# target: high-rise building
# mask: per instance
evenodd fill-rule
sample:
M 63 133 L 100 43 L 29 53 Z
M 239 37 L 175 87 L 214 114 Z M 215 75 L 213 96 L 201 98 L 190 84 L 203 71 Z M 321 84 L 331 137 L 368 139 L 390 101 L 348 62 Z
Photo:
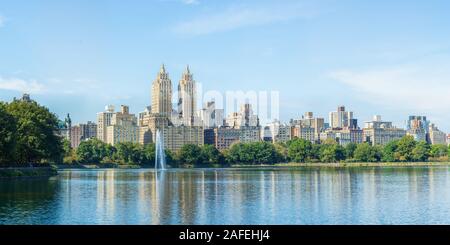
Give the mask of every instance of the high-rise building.
M 309 141 L 313 143 L 318 139 L 319 135 L 316 135 L 316 129 L 312 127 L 306 126 L 300 125 L 302 124 L 298 124 L 291 127 L 291 134 L 292 138 L 296 138 L 303 139 Z
M 325 129 L 325 125 L 324 118 L 315 118 L 313 112 L 306 112 L 304 116 L 301 119 L 291 120 L 290 123 L 292 127 L 298 126 L 302 128 L 313 128 L 314 130 L 314 138 L 318 140 L 320 133 L 324 131 Z M 301 132 L 299 131 L 297 130 L 297 132 Z
M 397 128 L 392 125 L 392 122 L 382 121 L 381 116 L 378 115 L 373 117 L 373 121 L 366 122 L 364 127 L 363 132 L 364 141 L 371 143 L 373 145 L 384 145 L 394 140 L 400 139 L 406 135 L 406 130 Z
M 447 142 L 447 135 L 443 132 L 439 130 L 435 124 L 430 124 L 429 129 L 429 133 L 430 143 L 434 145 L 437 144 L 446 144 Z
M 113 113 L 111 120 L 111 125 L 107 127 L 107 132 L 106 143 L 113 145 L 118 143 L 127 142 L 138 143 L 140 134 L 139 133 L 139 128 L 137 124 L 137 119 L 134 114 L 129 114 L 129 106 L 121 105 L 121 112 Z
M 169 126 L 167 127 L 163 127 L 160 129 L 164 140 L 164 144 L 166 149 L 173 151 L 177 151 L 181 149 L 184 145 L 189 144 L 199 145 L 200 146 L 204 144 L 204 133 L 202 127 L 192 126 Z
M 270 136 L 269 136 L 271 139 L 273 143 L 278 142 L 286 142 L 290 140 L 292 131 L 291 132 L 291 127 L 290 125 L 282 124 L 278 121 L 274 121 L 274 122 L 268 124 L 267 127 L 269 128 Z M 264 142 L 267 136 L 263 135 L 265 134 L 265 126 L 261 131 L 261 138 Z
M 214 135 L 213 137 L 209 136 L 208 143 L 210 143 L 212 137 L 214 140 L 214 146 L 220 150 L 224 150 L 230 148 L 232 144 L 239 143 L 246 143 L 257 142 L 261 141 L 260 136 L 260 127 L 242 127 L 240 128 L 224 127 L 213 128 Z
M 324 141 L 328 139 L 332 139 L 334 140 L 341 145 L 344 146 L 350 143 L 354 143 L 358 144 L 363 142 L 363 130 L 359 129 L 355 129 L 348 128 L 344 129 L 329 129 L 325 131 L 320 134 L 320 141 Z
M 178 90 L 178 94 L 179 98 L 178 103 L 178 113 L 180 118 L 183 125 L 190 126 L 194 126 L 194 120 L 196 108 L 196 85 L 193 79 L 193 75 L 190 71 L 189 66 L 187 66 L 185 71 L 183 72 L 181 80 L 179 81 Z
M 223 126 L 224 120 L 223 116 L 224 114 L 224 110 L 222 109 L 216 109 L 215 107 L 215 103 L 214 101 L 210 101 L 205 104 L 204 108 L 199 111 L 199 117 L 201 121 L 204 128 L 208 128 L 219 127 Z
M 407 134 L 413 136 L 416 141 L 425 141 L 429 143 L 430 143 L 429 134 L 429 122 L 425 116 L 409 116 L 407 123 Z
M 111 125 L 111 122 L 114 112 L 115 109 L 113 105 L 109 105 L 105 107 L 105 111 L 97 113 L 97 138 L 102 141 L 106 143 L 107 133 L 107 127 Z
M 246 103 L 246 104 L 241 105 L 240 112 L 234 112 L 229 115 L 226 120 L 226 125 L 230 127 L 236 128 L 245 127 L 258 127 L 259 125 L 259 121 L 258 116 L 254 114 L 252 108 L 251 104 Z
M 80 144 L 83 141 L 97 137 L 97 124 L 94 123 L 90 121 L 89 121 L 85 124 L 79 124 L 71 127 L 70 132 L 70 137 L 71 147 L 73 148 L 77 148 Z
M 357 120 L 353 118 L 353 112 L 347 111 L 346 111 L 344 106 L 339 106 L 337 110 L 338 111 L 330 112 L 329 115 L 330 127 L 333 128 L 351 128 L 355 129 L 358 127 L 357 124 Z
M 152 108 L 152 113 L 156 114 L 160 114 L 167 117 L 171 117 L 173 108 L 172 107 L 172 84 L 168 73 L 166 72 L 164 64 L 163 64 L 157 76 L 152 85 L 152 103 L 151 110 Z

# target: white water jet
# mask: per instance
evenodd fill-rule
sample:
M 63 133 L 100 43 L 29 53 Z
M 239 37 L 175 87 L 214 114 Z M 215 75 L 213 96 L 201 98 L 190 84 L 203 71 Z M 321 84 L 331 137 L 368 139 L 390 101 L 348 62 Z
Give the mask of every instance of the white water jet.
M 155 151 L 155 171 L 158 171 L 158 164 L 160 170 L 165 170 L 166 168 L 166 160 L 164 148 L 164 142 L 162 137 L 161 136 L 160 130 L 157 130 L 156 134 Z

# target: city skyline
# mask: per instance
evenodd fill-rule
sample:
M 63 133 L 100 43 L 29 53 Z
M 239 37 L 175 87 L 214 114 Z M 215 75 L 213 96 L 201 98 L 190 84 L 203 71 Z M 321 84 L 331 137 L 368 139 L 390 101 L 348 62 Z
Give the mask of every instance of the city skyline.
M 5 1 L 0 7 L 0 35 L 2 42 L 0 52 L 5 59 L 0 59 L 0 100 L 8 101 L 28 91 L 34 99 L 47 106 L 61 118 L 70 113 L 75 123 L 95 120 L 95 114 L 108 104 L 127 104 L 135 114 L 150 104 L 149 91 L 160 64 L 165 63 L 173 83 L 177 83 L 188 63 L 197 82 L 202 84 L 205 90 L 217 90 L 223 92 L 239 88 L 245 91 L 276 90 L 280 92 L 280 121 L 287 122 L 291 118 L 298 118 L 309 110 L 328 120 L 328 113 L 340 105 L 346 105 L 361 122 L 369 121 L 372 115 L 380 115 L 403 129 L 409 115 L 424 115 L 446 133 L 450 131 L 450 115 L 445 114 L 450 102 L 445 96 L 450 92 L 448 66 L 450 62 L 449 34 L 445 31 L 450 19 L 446 14 L 449 4 L 445 1 L 422 2 L 416 1 L 381 1 L 366 3 L 355 1 L 286 1 L 282 6 L 272 1 L 220 2 L 163 0 L 146 2 L 138 1 L 126 6 L 116 3 L 101 4 L 86 1 L 44 4 L 40 1 L 30 1 L 24 6 L 12 1 Z

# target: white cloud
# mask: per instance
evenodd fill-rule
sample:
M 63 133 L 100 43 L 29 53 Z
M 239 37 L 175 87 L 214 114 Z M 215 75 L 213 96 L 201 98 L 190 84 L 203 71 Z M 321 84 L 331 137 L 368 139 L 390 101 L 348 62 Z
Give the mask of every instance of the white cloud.
M 191 36 L 209 34 L 211 33 L 228 31 L 244 27 L 257 26 L 299 18 L 308 18 L 316 13 L 309 11 L 305 11 L 304 7 L 298 3 L 296 4 L 274 5 L 245 7 L 243 6 L 236 6 L 214 14 L 201 16 L 190 20 L 179 23 L 173 28 L 173 31 L 178 34 Z
M 38 94 L 43 93 L 46 89 L 44 85 L 40 83 L 35 80 L 25 80 L 17 78 L 6 78 L 0 77 L 0 90 L 8 90 L 17 91 L 25 93 L 29 93 Z
M 330 77 L 350 87 L 356 93 L 349 93 L 349 95 L 358 97 L 372 104 L 382 106 L 385 108 L 408 112 L 408 114 L 413 114 L 418 113 L 430 116 L 442 122 L 450 118 L 447 114 L 450 108 L 450 71 L 448 68 L 450 64 L 450 57 L 440 57 L 435 56 L 413 63 L 405 64 L 387 68 L 381 68 L 365 70 L 343 70 L 332 72 Z

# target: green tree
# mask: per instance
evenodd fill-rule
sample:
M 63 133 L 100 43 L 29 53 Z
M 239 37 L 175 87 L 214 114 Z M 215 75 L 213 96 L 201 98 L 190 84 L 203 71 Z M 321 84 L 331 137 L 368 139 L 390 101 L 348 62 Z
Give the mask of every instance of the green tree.
M 436 158 L 444 157 L 447 156 L 448 152 L 448 146 L 442 144 L 438 144 L 436 145 L 432 145 L 430 151 L 430 156 Z
M 389 142 L 383 147 L 382 152 L 382 161 L 387 162 L 393 162 L 397 161 L 396 158 L 396 152 L 398 147 L 399 141 L 400 140 L 394 140 Z
M 297 139 L 299 138 L 292 140 L 288 145 L 288 156 L 291 161 L 298 162 L 305 162 L 310 159 L 313 154 L 312 153 L 312 143 L 309 141 L 302 139 Z
M 282 156 L 279 155 L 273 144 L 266 142 L 253 142 L 251 143 L 237 143 L 232 145 L 226 154 L 227 160 L 230 164 L 272 164 L 277 162 L 281 160 Z
M 146 161 L 145 160 L 145 156 L 143 146 L 139 144 L 130 142 L 121 142 L 123 143 L 119 143 L 114 147 L 116 148 L 115 159 L 122 163 L 127 164 L 141 164 Z
M 345 159 L 345 152 L 344 148 L 340 145 L 336 143 L 322 145 L 320 155 L 320 160 L 323 162 L 338 162 Z
M 14 100 L 14 101 L 6 105 L 6 111 L 16 119 L 17 123 L 16 134 L 17 138 L 16 149 L 16 159 L 19 164 L 26 164 L 48 162 L 58 162 L 62 161 L 63 153 L 63 148 L 62 139 L 56 134 L 59 130 L 57 117 L 46 108 L 33 101 L 24 101 Z
M 375 162 L 379 161 L 381 157 L 381 153 L 379 151 L 377 147 L 375 147 L 368 143 L 361 143 L 363 144 L 358 144 L 354 152 L 354 158 L 356 161 L 365 162 Z
M 77 158 L 80 163 L 101 163 L 105 159 L 112 160 L 112 156 L 115 155 L 116 148 L 112 146 L 101 141 L 97 139 L 89 139 L 89 140 L 81 142 L 76 151 Z
M 404 137 L 398 141 L 397 147 L 395 151 L 394 157 L 395 161 L 405 162 L 412 161 L 414 160 L 413 153 L 413 151 L 416 146 L 416 142 L 412 136 L 406 136 Z
M 351 143 L 347 144 L 344 148 L 345 148 L 345 155 L 346 159 L 350 159 L 354 158 L 354 153 L 357 147 L 357 144 L 355 143 Z
M 202 164 L 220 164 L 220 165 L 224 164 L 224 158 L 223 154 L 212 145 L 207 144 L 201 147 L 201 153 L 203 160 Z
M 177 159 L 180 163 L 181 164 L 185 164 L 194 165 L 201 164 L 203 159 L 202 154 L 202 150 L 198 145 L 190 144 L 185 144 L 177 153 Z
M 0 165 L 13 165 L 15 161 L 15 157 L 16 143 L 17 138 L 16 132 L 17 122 L 15 118 L 6 111 L 6 105 L 0 102 Z
M 412 160 L 415 161 L 419 162 L 428 161 L 430 149 L 430 145 L 423 141 L 416 143 L 416 145 L 414 148 L 411 153 L 412 155 Z

